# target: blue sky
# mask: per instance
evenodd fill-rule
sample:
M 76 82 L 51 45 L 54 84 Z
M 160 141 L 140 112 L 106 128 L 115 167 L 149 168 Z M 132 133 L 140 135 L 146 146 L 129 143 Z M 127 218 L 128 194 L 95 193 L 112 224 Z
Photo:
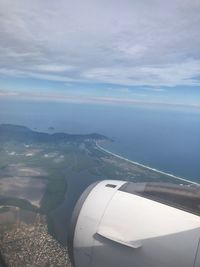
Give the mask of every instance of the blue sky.
M 50 0 L 0 0 L 0 97 L 33 97 L 51 99 L 62 98 L 84 99 L 97 100 L 114 102 L 119 99 L 125 103 L 132 101 L 173 104 L 200 105 L 200 33 L 199 29 L 200 21 L 200 2 L 196 0 L 171 0 L 167 1 L 149 0 L 78 0 L 70 1 L 62 0 L 58 1 Z

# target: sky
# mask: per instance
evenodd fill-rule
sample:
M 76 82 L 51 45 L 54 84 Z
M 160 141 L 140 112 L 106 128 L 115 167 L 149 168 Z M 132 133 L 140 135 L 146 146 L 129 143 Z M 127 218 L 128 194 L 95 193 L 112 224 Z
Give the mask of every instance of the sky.
M 68 99 L 87 99 L 91 101 L 130 102 L 144 102 L 192 105 L 200 106 L 200 0 L 170 0 L 166 1 L 154 0 L 31 0 L 0 0 L 0 98 L 5 97 Z

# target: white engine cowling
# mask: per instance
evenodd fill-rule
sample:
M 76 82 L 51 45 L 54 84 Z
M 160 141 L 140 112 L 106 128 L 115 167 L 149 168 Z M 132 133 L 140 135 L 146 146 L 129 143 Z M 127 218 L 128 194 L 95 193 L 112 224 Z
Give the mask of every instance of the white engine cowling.
M 82 195 L 76 205 L 72 218 L 68 244 L 70 257 L 72 262 L 75 267 L 195 267 L 200 267 L 200 222 L 199 211 L 200 205 L 199 189 L 163 184 L 141 183 L 137 184 L 123 181 L 102 181 L 90 186 Z

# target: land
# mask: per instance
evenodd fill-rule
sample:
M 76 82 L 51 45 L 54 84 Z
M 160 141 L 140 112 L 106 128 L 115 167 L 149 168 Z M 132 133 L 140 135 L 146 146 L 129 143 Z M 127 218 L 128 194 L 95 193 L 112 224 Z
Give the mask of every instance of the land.
M 54 131 L 56 129 L 52 126 L 48 127 L 48 130 Z
M 44 218 L 39 214 L 34 225 L 27 224 L 20 222 L 17 224 L 13 225 L 13 227 L 4 231 L 1 237 L 1 251 L 3 258 L 4 265 L 12 266 L 16 267 L 21 266 L 21 267 L 26 266 L 34 267 L 49 266 L 68 267 L 71 266 L 68 255 L 66 247 L 64 247 L 60 244 L 50 235 L 48 233 L 46 225 Z
M 54 133 L 50 134 L 34 131 L 22 126 L 4 124 L 0 126 L 0 248 L 2 259 L 8 266 L 70 266 L 67 254 L 66 240 L 67 238 L 67 228 L 69 224 L 70 215 L 74 205 L 81 192 L 91 183 L 99 180 L 108 179 L 122 180 L 138 182 L 171 182 L 179 184 L 188 184 L 187 181 L 175 179 L 166 174 L 155 171 L 122 159 L 106 152 L 99 147 L 103 142 L 108 141 L 107 137 L 96 133 L 84 135 L 73 135 L 62 133 Z M 55 256 L 56 252 L 59 257 Z

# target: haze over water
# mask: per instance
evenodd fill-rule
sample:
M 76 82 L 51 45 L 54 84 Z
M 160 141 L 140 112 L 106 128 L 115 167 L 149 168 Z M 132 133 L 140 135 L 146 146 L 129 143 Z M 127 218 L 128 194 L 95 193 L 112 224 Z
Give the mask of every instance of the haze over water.
M 200 132 L 200 109 L 162 107 L 142 106 L 112 105 L 63 103 L 43 102 L 0 100 L 0 123 L 8 123 L 26 126 L 34 130 L 48 132 L 51 125 L 55 128 L 54 132 L 78 133 L 90 133 L 94 132 L 106 135 L 107 137 L 112 138 L 115 142 L 106 142 L 103 146 L 111 151 L 133 160 L 157 169 L 171 173 L 191 180 L 200 182 L 200 144 L 199 140 Z

